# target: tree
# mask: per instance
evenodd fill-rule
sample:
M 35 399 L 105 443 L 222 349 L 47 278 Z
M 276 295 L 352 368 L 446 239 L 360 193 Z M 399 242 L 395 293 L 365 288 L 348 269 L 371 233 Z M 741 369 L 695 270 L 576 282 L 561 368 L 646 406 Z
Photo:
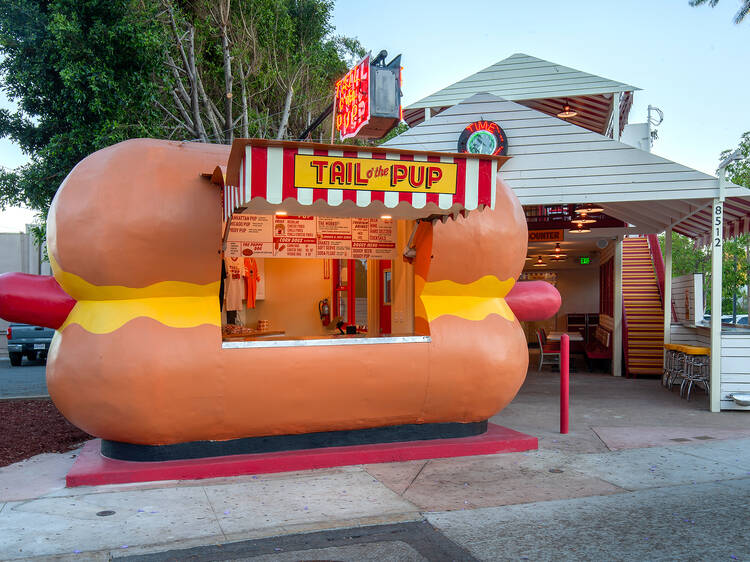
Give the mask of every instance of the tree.
M 750 11 L 750 0 L 740 0 L 740 7 L 734 18 L 734 23 L 739 24 L 747 15 Z M 689 4 L 694 7 L 708 3 L 710 7 L 714 7 L 718 4 L 719 0 L 690 0 Z
M 353 58 L 363 56 L 364 50 L 356 39 L 332 35 L 331 19 L 333 4 L 331 0 L 196 0 L 189 2 L 161 0 L 165 25 L 170 29 L 173 43 L 166 56 L 170 74 L 162 84 L 174 105 L 161 107 L 183 134 L 203 141 L 230 143 L 235 135 L 260 137 L 295 138 L 331 101 L 334 82 L 346 72 Z M 239 89 L 239 104 L 234 89 Z
M 19 103 L 16 111 L 0 110 L 0 137 L 12 138 L 31 159 L 30 163 L 14 170 L 0 169 L 0 207 L 21 204 L 45 214 L 59 185 L 76 163 L 92 152 L 128 138 L 161 135 L 163 118 L 154 103 L 159 93 L 153 77 L 161 70 L 165 43 L 162 27 L 155 19 L 156 11 L 134 0 L 4 0 L 0 5 L 0 85 L 11 99 Z
M 740 298 L 744 288 L 750 283 L 750 235 L 744 234 L 725 241 L 723 247 L 722 290 L 722 314 L 732 314 L 736 298 L 738 299 L 737 310 L 750 308 L 749 291 L 745 291 L 745 302 Z M 672 261 L 673 275 L 677 276 L 694 273 L 705 273 L 705 294 L 710 294 L 710 280 L 711 260 L 709 248 L 697 247 L 691 239 L 674 232 L 672 232 Z M 750 188 L 750 131 L 743 134 L 738 147 L 740 158 L 727 166 L 727 178 L 737 185 Z M 721 153 L 719 160 L 723 160 L 734 151 L 726 150 Z M 710 299 L 707 299 L 707 311 L 710 310 Z M 659 238 L 663 248 L 663 234 Z
M 742 286 L 746 287 L 744 310 L 750 314 L 750 236 L 743 235 L 725 244 L 725 260 L 727 251 L 729 248 L 733 266 L 728 276 L 728 282 L 723 282 L 723 294 L 728 288 L 728 283 L 732 290 L 731 294 L 732 302 Z M 730 180 L 737 185 L 750 188 L 750 130 L 742 135 L 737 150 L 739 157 L 727 166 L 727 175 Z M 735 151 L 726 150 L 720 156 L 721 161 Z M 725 273 L 727 268 L 725 263 Z
M 0 206 L 24 205 L 45 215 L 58 186 L 74 166 L 90 153 L 129 138 L 144 137 L 231 143 L 235 136 L 293 138 L 331 101 L 334 81 L 346 72 L 351 59 L 364 53 L 357 40 L 331 35 L 332 0 L 55 0 L 4 0 L 0 7 L 0 86 L 18 105 L 18 111 L 0 110 L 0 137 L 12 138 L 32 160 L 29 164 L 14 170 L 0 169 Z
M 739 153 L 738 158 L 728 165 L 726 169 L 728 177 L 734 184 L 750 188 L 750 131 L 746 131 L 741 137 L 737 150 Z M 724 150 L 720 156 L 720 161 L 729 156 L 734 151 L 730 150 Z

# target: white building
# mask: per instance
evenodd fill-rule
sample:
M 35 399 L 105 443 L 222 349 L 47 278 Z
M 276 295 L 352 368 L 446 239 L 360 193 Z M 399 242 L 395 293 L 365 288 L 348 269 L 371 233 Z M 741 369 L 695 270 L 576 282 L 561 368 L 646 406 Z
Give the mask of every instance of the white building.
M 632 146 L 619 141 L 627 123 L 635 87 L 518 53 L 406 107 L 403 117 L 412 128 L 385 144 L 391 147 L 418 150 L 455 152 L 460 134 L 472 123 L 486 120 L 500 125 L 507 138 L 507 155 L 512 157 L 498 174 L 515 192 L 525 209 L 530 230 L 559 231 L 558 241 L 530 242 L 527 270 L 533 271 L 533 257 L 558 274 L 563 306 L 553 328 L 568 330 L 572 313 L 590 315 L 611 334 L 612 374 L 619 375 L 658 374 L 662 369 L 663 344 L 670 342 L 673 331 L 689 332 L 688 340 L 696 344 L 711 342 L 711 410 L 744 409 L 729 398 L 730 393 L 750 390 L 750 375 L 737 372 L 736 362 L 750 359 L 750 332 L 731 333 L 715 321 L 710 327 L 684 326 L 684 320 L 674 315 L 663 320 L 663 302 L 674 302 L 671 293 L 671 230 L 712 245 L 713 279 L 721 279 L 722 239 L 750 229 L 750 191 L 648 152 L 650 129 L 642 123 L 627 130 Z M 661 297 L 649 302 L 635 300 L 644 270 L 638 268 L 638 251 L 654 263 L 651 278 L 654 291 L 661 286 Z M 590 203 L 604 210 L 589 232 L 574 233 L 575 209 Z M 659 275 L 660 252 L 654 250 L 649 258 L 647 240 L 628 237 L 667 232 L 666 274 Z M 557 243 L 561 251 L 572 256 L 590 258 L 586 263 L 557 262 L 541 257 L 553 254 Z M 719 289 L 710 296 L 713 311 L 721 308 Z M 606 266 L 611 259 L 612 276 L 608 278 Z M 605 302 L 608 291 L 612 294 L 612 302 Z M 636 261 L 627 266 L 629 253 Z M 560 116 L 567 107 L 569 117 Z

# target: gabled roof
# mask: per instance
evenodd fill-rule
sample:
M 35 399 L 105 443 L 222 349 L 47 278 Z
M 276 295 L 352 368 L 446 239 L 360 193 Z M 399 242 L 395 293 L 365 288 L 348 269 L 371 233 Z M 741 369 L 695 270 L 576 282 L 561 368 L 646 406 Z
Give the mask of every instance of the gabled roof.
M 513 101 L 550 98 L 558 98 L 639 90 L 637 87 L 573 69 L 521 53 L 517 53 L 418 101 L 410 105 L 406 109 L 443 107 L 455 105 L 475 94 L 485 92 Z
M 456 151 L 459 135 L 468 124 L 481 119 L 497 122 L 507 134 L 509 159 L 498 175 L 511 187 L 523 205 L 547 205 L 590 202 L 602 204 L 606 214 L 637 226 L 644 232 L 657 233 L 669 226 L 677 226 L 679 231 L 694 237 L 704 234 L 695 223 L 695 229 L 686 227 L 684 221 L 702 223 L 704 217 L 699 215 L 718 194 L 718 183 L 715 177 L 612 139 L 523 105 L 487 94 L 477 94 L 387 142 L 384 146 L 413 150 Z M 729 184 L 724 195 L 750 200 L 750 190 Z M 726 213 L 728 222 L 739 219 Z M 705 228 L 710 229 L 710 219 L 705 219 Z

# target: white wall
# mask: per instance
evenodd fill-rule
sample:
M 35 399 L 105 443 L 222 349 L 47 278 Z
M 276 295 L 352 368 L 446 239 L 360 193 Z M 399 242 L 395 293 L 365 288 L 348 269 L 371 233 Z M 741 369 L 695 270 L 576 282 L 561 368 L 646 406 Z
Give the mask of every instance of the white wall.
M 688 274 L 672 278 L 672 301 L 677 317 L 678 322 L 687 322 L 695 324 L 702 323 L 704 316 L 703 279 L 703 274 Z
M 593 256 L 589 265 L 574 269 L 567 269 L 557 270 L 557 282 L 556 287 L 560 293 L 562 301 L 560 309 L 554 317 L 544 321 L 534 322 L 522 322 L 528 343 L 536 343 L 536 330 L 543 327 L 547 332 L 554 331 L 565 331 L 567 327 L 567 314 L 586 313 L 599 313 L 599 263 L 597 258 Z
M 16 272 L 47 275 L 51 274 L 49 263 L 42 261 L 42 255 L 39 249 L 34 243 L 34 237 L 29 233 L 0 233 L 0 273 Z M 8 324 L 5 320 L 0 319 L 0 355 L 7 355 L 7 340 L 5 336 Z
M 483 93 L 471 97 L 385 143 L 389 147 L 420 150 L 456 152 L 459 135 L 469 123 L 482 119 L 496 122 L 502 127 L 508 137 L 508 155 L 513 157 L 500 168 L 499 175 L 513 190 L 523 205 L 591 202 L 640 201 L 709 198 L 716 194 L 716 178 L 598 134 L 513 102 Z
M 318 301 L 327 297 L 332 308 L 332 280 L 323 278 L 323 259 L 265 258 L 266 291 L 265 299 L 256 301 L 256 309 L 244 309 L 244 324 L 255 329 L 258 320 L 270 320 L 270 330 L 284 330 L 289 337 L 300 337 L 324 335 L 336 327 L 332 325 L 325 327 L 321 323 L 318 312 Z
M 564 327 L 566 315 L 570 313 L 599 313 L 599 261 L 592 257 L 591 263 L 578 269 L 566 269 L 558 272 L 558 283 L 557 287 L 562 297 L 562 303 L 558 316 L 563 320 L 557 324 Z

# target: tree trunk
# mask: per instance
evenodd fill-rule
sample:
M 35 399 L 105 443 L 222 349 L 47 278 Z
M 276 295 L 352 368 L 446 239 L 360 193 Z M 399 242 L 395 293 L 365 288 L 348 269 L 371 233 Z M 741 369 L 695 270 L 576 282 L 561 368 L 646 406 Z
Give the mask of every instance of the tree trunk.
M 203 102 L 204 107 L 213 131 L 213 137 L 218 142 L 222 140 L 223 136 L 222 132 L 225 128 L 222 122 L 223 118 L 216 108 L 212 101 L 211 101 L 206 94 L 199 74 L 196 81 L 197 81 L 198 92 Z
M 247 97 L 246 84 L 245 84 L 247 76 L 244 70 L 244 65 L 240 61 L 240 67 L 241 91 L 242 113 L 242 133 L 243 138 L 249 138 L 248 108 L 248 101 Z
M 276 139 L 283 139 L 286 132 L 287 127 L 289 118 L 291 105 L 294 91 L 292 86 L 290 86 L 287 92 L 284 108 L 281 120 L 277 134 Z
M 231 68 L 231 61 L 228 28 L 230 1 L 228 1 L 220 6 L 221 16 L 221 34 L 224 72 L 225 86 L 225 111 L 224 120 L 225 124 L 224 139 L 226 144 L 231 144 L 234 137 L 232 107 L 232 92 L 233 78 Z
M 197 84 L 198 78 L 195 56 L 194 39 L 194 28 L 190 25 L 189 32 L 188 54 L 189 70 L 193 87 L 191 89 L 191 100 L 192 118 L 199 138 L 204 144 L 208 142 L 207 134 L 203 125 L 200 113 Z

